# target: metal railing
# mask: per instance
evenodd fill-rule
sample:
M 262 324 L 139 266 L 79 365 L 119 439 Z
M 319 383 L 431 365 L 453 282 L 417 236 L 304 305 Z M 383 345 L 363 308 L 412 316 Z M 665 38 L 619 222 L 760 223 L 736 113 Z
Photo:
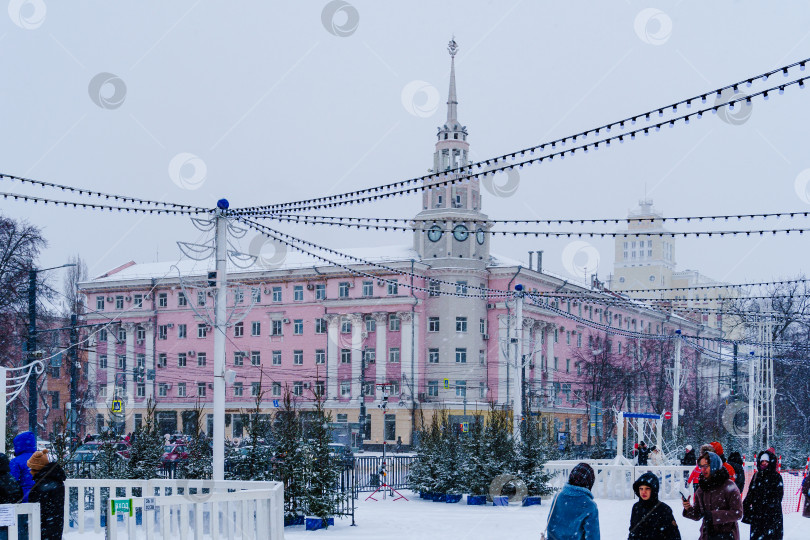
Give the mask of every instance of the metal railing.
M 364 456 L 356 457 L 353 472 L 356 478 L 356 492 L 375 491 L 380 485 L 383 480 L 389 486 L 395 489 L 403 489 L 408 487 L 408 475 L 411 465 L 417 458 L 413 456 L 386 456 L 386 473 L 384 478 L 381 477 L 380 472 L 383 461 L 382 456 Z

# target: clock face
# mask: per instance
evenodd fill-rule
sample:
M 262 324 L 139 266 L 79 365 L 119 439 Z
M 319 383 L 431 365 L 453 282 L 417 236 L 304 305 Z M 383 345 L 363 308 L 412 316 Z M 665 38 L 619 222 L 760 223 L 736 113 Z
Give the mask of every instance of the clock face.
M 433 242 L 437 242 L 441 239 L 443 232 L 441 227 L 437 225 L 433 225 L 428 231 L 428 239 Z
M 462 224 L 456 226 L 453 230 L 453 236 L 457 241 L 462 242 L 466 240 L 469 236 L 469 232 L 466 226 Z
M 483 245 L 485 241 L 485 233 L 483 229 L 479 227 L 476 231 L 476 239 L 479 245 Z

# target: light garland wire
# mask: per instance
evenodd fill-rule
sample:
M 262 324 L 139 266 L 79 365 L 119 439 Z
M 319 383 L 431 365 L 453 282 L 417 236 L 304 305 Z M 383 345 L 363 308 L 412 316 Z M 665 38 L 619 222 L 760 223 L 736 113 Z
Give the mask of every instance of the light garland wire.
M 212 210 L 193 207 L 179 207 L 172 209 L 150 208 L 128 207 L 123 207 L 99 204 L 57 200 L 12 193 L 0 192 L 0 195 L 5 199 L 21 200 L 26 202 L 41 203 L 44 205 L 51 204 L 58 206 L 98 210 L 102 210 L 151 214 L 197 214 L 210 213 Z

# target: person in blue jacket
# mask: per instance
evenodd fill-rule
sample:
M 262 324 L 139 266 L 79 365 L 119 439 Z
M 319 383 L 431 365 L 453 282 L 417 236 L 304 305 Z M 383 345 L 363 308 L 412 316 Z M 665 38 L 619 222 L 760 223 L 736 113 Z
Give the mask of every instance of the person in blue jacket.
M 28 502 L 28 496 L 29 492 L 34 485 L 34 482 L 28 466 L 27 462 L 37 450 L 36 436 L 31 432 L 24 432 L 17 435 L 13 440 L 15 457 L 10 462 L 10 472 L 23 490 L 23 498 L 22 502 Z
M 549 516 L 547 526 L 547 538 L 551 539 L 580 540 L 600 540 L 598 510 L 591 491 L 595 478 L 595 474 L 591 466 L 586 463 L 578 463 L 570 473 L 568 482 L 552 501 L 552 509 Z

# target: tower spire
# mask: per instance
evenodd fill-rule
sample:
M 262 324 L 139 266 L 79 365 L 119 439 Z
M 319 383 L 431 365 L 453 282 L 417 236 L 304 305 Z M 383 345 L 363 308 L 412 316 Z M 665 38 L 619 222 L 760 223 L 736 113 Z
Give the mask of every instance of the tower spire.
M 458 122 L 457 117 L 457 106 L 458 104 L 456 90 L 454 58 L 458 50 L 458 45 L 452 37 L 448 45 L 448 51 L 451 57 L 451 68 L 449 88 L 447 115 L 447 125 L 450 126 Z

